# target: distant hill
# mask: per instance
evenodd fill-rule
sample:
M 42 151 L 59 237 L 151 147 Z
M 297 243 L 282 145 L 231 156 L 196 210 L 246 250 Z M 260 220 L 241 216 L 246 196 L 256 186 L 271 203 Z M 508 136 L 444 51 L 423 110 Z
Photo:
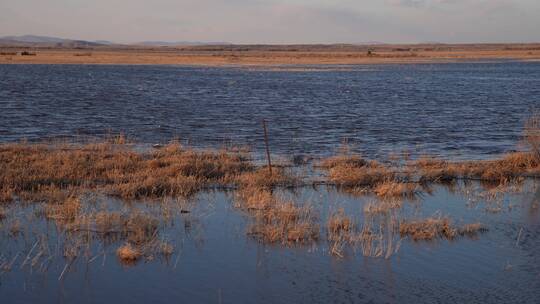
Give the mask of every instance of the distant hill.
M 178 41 L 174 42 L 166 41 L 144 41 L 142 42 L 134 43 L 131 45 L 150 46 L 168 46 L 172 47 L 177 46 L 195 46 L 216 45 L 231 45 L 231 43 L 225 42 L 208 42 L 186 41 Z
M 30 35 L 22 35 L 20 36 L 10 36 L 0 37 L 0 46 L 38 47 L 88 47 L 107 46 L 122 45 L 110 41 L 102 40 L 90 41 L 84 40 L 57 38 L 57 37 Z M 224 42 L 209 42 L 187 41 L 142 41 L 142 42 L 127 44 L 133 46 L 167 47 L 186 46 L 197 46 L 220 45 L 231 45 L 230 43 Z
M 24 35 L 20 36 L 10 36 L 0 37 L 0 45 L 7 46 L 39 47 L 92 47 L 112 44 L 111 42 L 105 41 L 92 41 L 80 40 L 66 39 L 55 37 L 42 36 L 30 35 Z

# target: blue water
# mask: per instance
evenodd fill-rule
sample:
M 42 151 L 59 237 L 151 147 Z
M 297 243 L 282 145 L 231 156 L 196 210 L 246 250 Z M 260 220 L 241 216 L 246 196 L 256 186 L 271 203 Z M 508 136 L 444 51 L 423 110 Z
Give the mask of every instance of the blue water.
M 78 257 L 59 280 L 68 259 L 55 255 L 57 229 L 53 223 L 45 225 L 39 220 L 32 220 L 33 224 L 17 237 L 8 236 L 9 225 L 0 226 L 1 256 L 12 258 L 22 248 L 26 248 L 11 271 L 0 273 L 0 296 L 3 303 L 167 303 L 176 302 L 201 303 L 537 303 L 540 296 L 540 220 L 538 208 L 539 195 L 531 192 L 510 196 L 513 208 L 509 210 L 506 202 L 502 211 L 496 214 L 488 213 L 482 204 L 474 207 L 466 205 L 468 199 L 438 186 L 432 195 L 427 195 L 420 201 L 404 202 L 403 208 L 397 211 L 399 220 L 441 215 L 451 217 L 455 224 L 481 222 L 490 230 L 474 238 L 420 242 L 404 239 L 398 252 L 388 259 L 363 256 L 359 248 L 345 248 L 342 259 L 328 253 L 330 245 L 323 236 L 316 244 L 291 246 L 262 244 L 246 235 L 249 217 L 232 206 L 231 195 L 219 192 L 200 195 L 191 214 L 175 217 L 159 235 L 175 243 L 175 253 L 168 259 L 143 260 L 133 266 L 122 266 L 115 257 L 115 249 L 123 243 L 102 242 L 98 237 L 92 239 L 89 254 Z M 320 217 L 317 222 L 321 225 L 321 235 L 325 234 L 326 213 L 342 207 L 358 226 L 364 222 L 362 207 L 373 198 L 362 198 L 341 194 L 330 188 L 304 189 L 290 195 L 298 201 L 311 202 Z M 39 268 L 43 258 L 34 266 L 22 266 L 24 258 L 34 243 L 34 237 L 45 233 L 49 235 L 53 259 L 45 270 Z M 33 212 L 22 209 L 14 212 L 31 218 Z M 159 210 L 159 204 L 153 203 L 150 207 Z M 189 220 L 191 224 L 187 230 L 185 223 Z M 99 254 L 103 250 L 107 253 L 103 256 Z
M 228 67 L 45 65 L 0 65 L 0 142 L 62 138 L 78 139 L 122 132 L 137 142 L 153 144 L 165 142 L 177 137 L 184 143 L 199 147 L 217 147 L 230 144 L 251 146 L 256 153 L 263 150 L 261 119 L 268 119 L 271 151 L 275 154 L 324 156 L 334 153 L 343 142 L 367 156 L 378 158 L 406 149 L 415 154 L 429 153 L 455 158 L 488 158 L 519 147 L 523 122 L 540 104 L 540 63 L 508 62 L 320 67 L 301 70 Z M 52 222 L 37 218 L 32 206 L 12 204 L 5 219 L 0 220 L 0 265 L 19 255 L 10 271 L 0 270 L 0 303 L 346 303 L 537 303 L 540 296 L 540 192 L 534 188 L 505 198 L 499 212 L 493 213 L 486 201 L 472 204 L 467 197 L 451 188 L 438 187 L 414 201 L 405 202 L 397 219 L 417 219 L 441 215 L 450 217 L 457 224 L 480 222 L 490 230 L 474 239 L 466 238 L 420 242 L 404 239 L 398 252 L 388 259 L 363 256 L 355 247 L 345 248 L 343 258 L 332 257 L 325 236 L 326 214 L 341 207 L 360 225 L 364 224 L 363 206 L 374 198 L 352 196 L 324 187 L 316 189 L 301 188 L 290 194 L 296 201 L 313 203 L 322 238 L 310 246 L 288 246 L 263 244 L 246 235 L 250 217 L 233 207 L 233 194 L 220 192 L 199 195 L 191 214 L 175 216 L 159 235 L 175 244 L 175 252 L 170 259 L 143 260 L 131 267 L 121 266 L 114 254 L 121 242 L 107 242 L 93 235 L 88 256 L 81 256 L 67 269 L 68 260 L 58 253 L 63 232 Z M 45 235 L 50 238 L 50 251 L 35 266 L 23 265 L 36 237 Z M 11 234 L 10 227 L 16 219 L 31 221 L 16 237 Z M 142 208 L 137 204 L 119 204 L 124 208 Z M 161 206 L 153 201 L 148 208 L 156 208 L 159 215 Z
M 0 141 L 39 140 L 56 137 L 95 136 L 122 132 L 134 140 L 145 143 L 160 143 L 176 138 L 197 147 L 213 147 L 232 144 L 252 147 L 256 151 L 261 151 L 263 146 L 261 120 L 268 119 L 271 149 L 274 154 L 293 155 L 302 154 L 325 155 L 334 153 L 341 143 L 348 142 L 351 147 L 371 157 L 382 157 L 405 149 L 416 154 L 435 154 L 457 158 L 485 158 L 515 149 L 520 138 L 523 121 L 540 103 L 540 62 L 494 62 L 490 63 L 419 64 L 401 65 L 345 66 L 335 69 L 324 67 L 302 71 L 231 68 L 163 66 L 29 65 L 0 65 Z

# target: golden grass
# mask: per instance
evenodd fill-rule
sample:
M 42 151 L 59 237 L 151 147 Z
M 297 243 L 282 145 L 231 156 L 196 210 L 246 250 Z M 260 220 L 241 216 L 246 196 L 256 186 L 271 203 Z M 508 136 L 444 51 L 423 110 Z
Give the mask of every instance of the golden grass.
M 292 187 L 299 184 L 299 178 L 290 175 L 285 169 L 281 168 L 273 168 L 272 173 L 265 167 L 252 171 L 245 171 L 238 175 L 237 174 L 236 183 L 238 183 L 240 187 L 247 188 L 256 188 L 271 189 L 279 186 L 284 187 Z
M 343 209 L 339 209 L 338 211 L 330 214 L 327 221 L 327 238 L 330 243 L 330 253 L 335 256 L 343 257 L 343 249 L 346 244 L 352 241 L 352 236 L 354 233 L 355 228 L 352 219 L 346 215 Z
M 426 186 L 430 183 L 440 183 L 449 184 L 461 179 L 472 179 L 492 183 L 496 185 L 514 182 L 526 177 L 540 177 L 540 114 L 533 114 L 524 125 L 523 138 L 530 151 L 508 153 L 498 159 L 473 161 L 449 161 L 433 157 L 425 156 L 410 162 L 407 155 L 404 162 L 395 161 L 385 164 L 364 159 L 357 155 L 348 153 L 335 156 L 322 160 L 319 167 L 328 171 L 327 179 L 330 183 L 357 192 L 373 191 L 380 197 L 410 197 L 420 189 L 414 184 L 419 183 Z
M 368 165 L 368 162 L 359 155 L 355 154 L 349 154 L 345 155 L 338 155 L 327 158 L 321 160 L 317 166 L 322 168 L 329 169 L 337 167 L 347 167 L 360 168 Z
M 344 165 L 340 165 L 330 168 L 329 173 L 329 180 L 336 185 L 349 188 L 360 187 L 372 187 L 377 184 L 393 179 L 396 174 L 384 166 L 376 164 L 376 165 L 365 166 L 361 168 Z
M 57 144 L 0 144 L 0 202 L 26 201 L 44 203 L 40 213 L 47 221 L 53 221 L 66 236 L 63 252 L 65 257 L 72 259 L 80 255 L 90 234 L 106 242 L 125 242 L 116 252 L 120 261 L 130 265 L 143 258 L 152 259 L 155 255 L 170 256 L 175 250 L 171 244 L 159 240 L 164 219 L 139 211 L 128 212 L 95 210 L 81 198 L 89 193 L 103 194 L 129 200 L 175 198 L 189 198 L 200 191 L 214 187 L 235 188 L 235 207 L 244 211 L 251 221 L 247 234 L 263 243 L 290 245 L 315 243 L 320 239 L 319 220 L 310 204 L 301 205 L 276 196 L 277 188 L 302 186 L 301 179 L 285 169 L 276 167 L 271 175 L 267 168 L 257 168 L 244 153 L 235 153 L 228 151 L 197 151 L 185 149 L 175 142 L 153 151 L 139 151 L 134 149 L 124 136 L 116 136 L 107 141 L 81 145 L 63 143 Z M 452 183 L 460 179 L 477 179 L 490 189 L 478 198 L 487 201 L 499 202 L 510 186 L 528 176 L 540 176 L 539 137 L 540 119 L 530 118 L 523 135 L 531 151 L 510 153 L 496 160 L 452 162 L 431 157 L 386 163 L 367 160 L 355 154 L 340 155 L 323 160 L 315 166 L 328 171 L 328 182 L 348 191 L 370 192 L 379 198 L 364 205 L 365 222 L 358 228 L 342 209 L 330 214 L 326 223 L 327 233 L 331 254 L 342 257 L 344 246 L 360 244 L 363 254 L 372 257 L 389 257 L 398 251 L 402 236 L 416 241 L 443 238 L 451 240 L 458 236 L 474 237 L 488 229 L 477 222 L 458 227 L 445 217 L 435 217 L 419 220 L 398 220 L 397 213 L 406 198 L 413 198 L 430 183 Z M 19 235 L 22 229 L 20 221 L 12 219 L 7 227 L 11 236 Z M 7 213 L 4 207 L 0 205 L 0 220 L 4 219 Z M 491 210 L 500 209 L 501 205 L 491 204 Z
M 430 158 L 424 158 L 417 161 L 412 164 L 415 168 L 419 170 L 419 178 L 421 182 L 448 182 L 459 179 L 474 179 L 499 183 L 503 183 L 524 177 L 531 176 L 537 176 L 540 171 L 540 163 L 536 157 L 532 152 L 515 152 L 504 155 L 501 159 L 481 161 L 472 161 L 452 162 Z
M 346 215 L 343 209 L 339 209 L 338 211 L 330 214 L 328 218 L 327 224 L 328 240 L 333 241 L 337 241 L 345 239 L 352 233 L 354 229 L 353 222 L 350 217 L 346 216 Z
M 73 222 L 79 215 L 81 211 L 82 207 L 81 200 L 77 197 L 71 197 L 62 201 L 51 203 L 46 204 L 44 210 L 45 218 L 55 220 L 63 223 Z
M 399 235 L 396 231 L 399 224 L 397 210 L 393 208 L 390 208 L 386 210 L 387 211 L 374 213 L 365 212 L 365 219 L 361 230 L 354 238 L 354 243 L 359 243 L 364 256 L 373 257 L 384 257 L 386 260 L 399 251 L 401 243 L 401 239 Z
M 275 202 L 275 198 L 272 193 L 270 189 L 263 189 L 255 187 L 243 187 L 236 191 L 235 207 L 249 211 L 254 210 L 265 210 L 271 208 Z
M 243 155 L 229 153 L 222 151 L 213 152 L 184 150 L 175 143 L 155 152 L 136 152 L 125 145 L 125 139 L 118 137 L 115 143 L 101 143 L 84 145 L 6 144 L 0 146 L 0 200 L 10 201 L 17 197 L 33 201 L 58 201 L 66 190 L 77 192 L 88 190 L 98 190 L 110 195 L 126 199 L 173 197 L 189 197 L 206 186 L 217 185 L 225 185 L 236 179 L 242 173 L 255 169 Z
M 431 157 L 422 157 L 415 161 L 409 162 L 402 167 L 393 167 L 371 161 L 360 167 L 355 166 L 343 159 L 339 161 L 331 160 L 327 162 L 331 165 L 321 167 L 329 171 L 327 177 L 330 183 L 354 193 L 372 192 L 381 197 L 398 197 L 411 198 L 421 191 L 419 184 L 425 187 L 432 183 L 451 184 L 458 180 L 476 180 L 495 185 L 519 182 L 524 178 L 531 177 L 540 177 L 540 160 L 531 152 L 514 152 L 504 155 L 501 159 L 473 161 L 459 161 L 453 162 Z
M 453 239 L 457 234 L 457 230 L 452 226 L 451 221 L 447 218 L 437 217 L 439 218 L 429 218 L 421 220 L 409 221 L 401 221 L 399 227 L 399 231 L 402 236 L 410 236 L 414 241 L 425 240 L 432 240 L 438 238 L 442 238 Z
M 313 242 L 318 240 L 319 236 L 319 228 L 315 221 L 312 209 L 308 206 L 298 206 L 292 202 L 275 200 L 271 207 L 261 211 L 254 213 L 254 223 L 248 228 L 248 234 L 266 243 L 279 243 L 288 245 L 297 244 L 304 244 Z
M 319 228 L 312 208 L 308 205 L 299 206 L 293 202 L 279 198 L 267 188 L 254 186 L 247 186 L 239 189 L 236 194 L 235 201 L 235 207 L 245 211 L 250 217 L 253 223 L 249 226 L 247 234 L 265 243 L 279 243 L 287 245 L 302 244 L 306 244 L 314 242 L 319 239 Z
M 117 249 L 116 253 L 121 263 L 128 264 L 132 264 L 138 260 L 141 256 L 142 255 L 140 251 L 136 248 L 130 245 L 131 244 L 126 244 L 121 246 Z
M 488 230 L 483 224 L 479 223 L 466 224 L 461 227 L 457 227 L 452 224 L 449 218 L 438 216 L 440 217 L 433 217 L 421 220 L 405 221 L 400 221 L 399 231 L 402 236 L 410 236 L 414 241 L 427 240 L 433 240 L 439 238 L 445 238 L 451 240 L 458 236 L 462 236 L 475 237 L 480 233 Z
M 375 186 L 374 191 L 376 195 L 382 198 L 400 198 L 405 197 L 412 198 L 418 191 L 418 185 L 415 183 L 410 183 L 398 182 L 389 180 Z
M 267 168 L 261 168 L 254 171 L 241 173 L 235 180 L 239 187 L 235 193 L 235 207 L 245 211 L 251 218 L 253 222 L 249 228 L 247 234 L 265 243 L 279 243 L 288 245 L 309 243 L 317 240 L 319 236 L 319 230 L 318 226 L 315 222 L 312 209 L 308 205 L 302 206 L 298 206 L 293 202 L 284 200 L 276 197 L 274 190 L 277 186 L 286 187 L 295 186 L 298 182 L 298 178 L 290 175 L 282 168 L 274 168 L 271 174 Z

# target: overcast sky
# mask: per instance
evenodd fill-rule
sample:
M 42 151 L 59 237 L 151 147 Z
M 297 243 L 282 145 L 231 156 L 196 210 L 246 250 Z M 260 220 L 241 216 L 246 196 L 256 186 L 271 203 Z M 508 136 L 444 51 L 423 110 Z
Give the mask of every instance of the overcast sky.
M 204 41 L 242 43 L 328 43 L 389 42 L 403 43 L 412 42 L 540 42 L 540 0 L 0 0 L 0 36 L 29 34 L 91 40 L 108 40 L 125 43 L 149 40 L 172 41 Z

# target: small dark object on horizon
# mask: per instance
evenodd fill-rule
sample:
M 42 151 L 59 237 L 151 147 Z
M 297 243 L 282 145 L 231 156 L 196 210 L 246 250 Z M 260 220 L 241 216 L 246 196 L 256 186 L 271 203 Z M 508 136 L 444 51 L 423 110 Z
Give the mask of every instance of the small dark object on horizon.
M 22 51 L 21 54 L 21 56 L 36 56 L 36 53 L 29 52 L 25 51 Z

